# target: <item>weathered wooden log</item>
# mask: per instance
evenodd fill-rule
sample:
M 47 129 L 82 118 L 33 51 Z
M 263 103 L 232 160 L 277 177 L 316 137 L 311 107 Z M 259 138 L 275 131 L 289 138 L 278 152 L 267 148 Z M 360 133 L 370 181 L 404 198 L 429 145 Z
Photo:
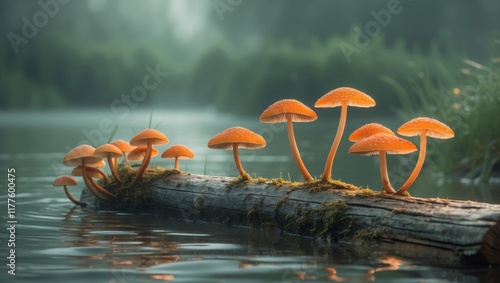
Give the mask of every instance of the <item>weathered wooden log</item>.
M 375 192 L 339 182 L 326 183 L 317 181 L 302 183 L 292 183 L 281 180 L 260 179 L 249 181 L 232 178 L 187 174 L 171 171 L 170 170 L 151 175 L 141 183 L 134 182 L 133 177 L 121 176 L 124 185 L 110 183 L 107 188 L 117 195 L 116 199 L 105 203 L 93 197 L 87 189 L 83 190 L 81 200 L 89 204 L 94 203 L 98 209 L 112 209 L 136 212 L 148 212 L 162 217 L 277 230 L 299 235 L 324 239 L 328 242 L 342 242 L 382 246 L 396 253 L 454 262 L 461 261 L 500 264 L 500 205 L 489 204 L 470 201 L 460 201 L 434 198 L 430 199 L 389 195 Z

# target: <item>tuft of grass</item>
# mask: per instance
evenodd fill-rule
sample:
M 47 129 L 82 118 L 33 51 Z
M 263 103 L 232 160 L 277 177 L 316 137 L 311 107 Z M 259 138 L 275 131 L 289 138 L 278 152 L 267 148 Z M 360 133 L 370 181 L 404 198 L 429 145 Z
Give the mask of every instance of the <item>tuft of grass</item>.
M 500 172 L 500 127 L 496 126 L 500 123 L 498 112 L 500 108 L 500 60 L 494 59 L 484 65 L 465 59 L 460 70 L 449 70 L 443 69 L 437 77 L 430 77 L 420 71 L 411 82 L 412 87 L 411 91 L 406 91 L 390 78 L 383 78 L 386 82 L 392 85 L 398 94 L 403 108 L 399 115 L 405 121 L 420 116 L 426 116 L 438 119 L 451 127 L 455 133 L 455 138 L 443 141 L 441 140 L 429 139 L 429 146 L 426 164 L 447 174 L 452 174 L 459 177 L 478 178 L 482 181 L 487 181 L 493 172 Z

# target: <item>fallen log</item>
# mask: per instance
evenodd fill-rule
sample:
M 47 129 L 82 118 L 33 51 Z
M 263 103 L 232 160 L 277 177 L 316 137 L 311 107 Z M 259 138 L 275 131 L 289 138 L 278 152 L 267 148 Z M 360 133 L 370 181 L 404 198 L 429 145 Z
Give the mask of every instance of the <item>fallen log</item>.
M 132 172 L 120 171 L 122 184 L 111 182 L 106 188 L 116 195 L 116 199 L 104 202 L 94 197 L 87 189 L 83 189 L 81 200 L 99 209 L 115 210 L 155 214 L 159 217 L 181 219 L 275 230 L 298 235 L 324 239 L 328 243 L 350 243 L 382 246 L 386 249 L 399 254 L 450 262 L 466 262 L 500 264 L 500 205 L 435 198 L 430 199 L 382 194 L 341 182 L 333 181 L 328 183 L 316 181 L 302 183 L 285 181 L 281 179 L 256 179 L 249 181 L 234 178 L 187 174 L 176 171 L 157 169 L 148 173 L 142 182 L 135 181 Z

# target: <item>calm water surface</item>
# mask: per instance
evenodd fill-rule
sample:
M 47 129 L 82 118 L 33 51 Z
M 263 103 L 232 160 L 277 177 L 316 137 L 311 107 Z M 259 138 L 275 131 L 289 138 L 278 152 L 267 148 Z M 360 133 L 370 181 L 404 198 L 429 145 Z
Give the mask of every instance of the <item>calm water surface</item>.
M 56 176 L 70 173 L 72 169 L 61 164 L 65 152 L 83 141 L 96 145 L 106 143 L 109 137 L 108 120 L 118 124 L 118 129 L 114 138 L 130 139 L 136 133 L 149 125 L 149 111 L 132 113 L 123 118 L 104 111 L 69 111 L 45 113 L 0 113 L 0 164 L 4 171 L 0 196 L 2 227 L 7 223 L 7 168 L 16 168 L 16 276 L 8 276 L 6 264 L 8 233 L 5 228 L 0 231 L 0 254 L 5 263 L 0 270 L 0 282 L 155 282 L 172 280 L 178 282 L 297 282 L 302 281 L 321 282 L 344 281 L 415 282 L 478 282 L 490 280 L 500 271 L 480 266 L 463 266 L 440 264 L 397 256 L 397 252 L 340 245 L 327 250 L 313 240 L 249 229 L 158 219 L 151 215 L 136 215 L 76 208 L 65 197 L 63 191 L 50 185 Z M 169 144 L 182 143 L 191 147 L 196 155 L 195 159 L 181 162 L 180 169 L 199 174 L 236 176 L 231 152 L 211 150 L 205 146 L 211 136 L 230 126 L 239 125 L 249 128 L 263 135 L 268 143 L 266 148 L 256 151 L 242 151 L 242 162 L 246 170 L 258 176 L 299 180 L 300 176 L 291 157 L 284 125 L 264 125 L 253 119 L 244 119 L 200 111 L 154 111 L 152 125 L 167 135 L 170 140 Z M 333 177 L 361 186 L 379 190 L 380 185 L 377 158 L 349 156 L 346 152 L 350 144 L 346 138 L 352 130 L 370 121 L 349 119 L 345 135 L 333 167 Z M 478 187 L 472 183 L 451 181 L 427 173 L 411 189 L 413 195 L 472 200 L 500 203 L 500 189 L 494 186 Z M 313 175 L 320 174 L 336 129 L 336 119 L 297 125 L 294 129 L 304 161 Z M 391 156 L 388 161 L 394 186 L 400 185 L 409 170 L 401 162 L 409 160 Z M 385 118 L 374 119 L 396 130 L 399 121 Z M 163 166 L 172 166 L 173 161 L 154 158 L 151 163 Z M 82 184 L 72 192 L 78 197 Z M 158 147 L 161 152 L 169 146 Z

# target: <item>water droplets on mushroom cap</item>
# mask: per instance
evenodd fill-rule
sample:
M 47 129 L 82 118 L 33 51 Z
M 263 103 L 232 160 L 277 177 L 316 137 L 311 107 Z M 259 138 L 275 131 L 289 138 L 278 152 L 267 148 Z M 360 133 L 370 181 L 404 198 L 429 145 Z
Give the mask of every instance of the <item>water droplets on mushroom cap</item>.
M 367 137 L 380 133 L 385 133 L 395 135 L 393 131 L 386 127 L 378 123 L 369 123 L 353 131 L 349 137 L 349 141 L 355 142 Z
M 173 158 L 178 157 L 179 159 L 192 158 L 194 157 L 194 154 L 190 148 L 184 145 L 180 144 L 175 144 L 164 151 L 161 156 L 163 158 Z
M 435 119 L 430 118 L 426 117 L 419 117 L 411 120 L 405 123 L 399 127 L 397 131 L 399 135 L 408 136 L 415 136 L 420 135 L 422 131 L 426 130 L 426 135 L 430 137 L 442 139 L 448 139 L 454 137 L 454 132 L 450 127 L 443 123 Z
M 114 145 L 110 144 L 105 144 L 96 148 L 94 152 L 94 155 L 101 158 L 106 158 L 109 156 L 114 158 L 116 157 L 120 157 L 122 156 L 122 152 L 119 148 Z
M 89 145 L 85 144 L 77 146 L 70 151 L 64 156 L 63 163 L 68 166 L 78 166 L 83 164 L 83 160 L 85 160 L 85 163 L 88 164 L 96 163 L 102 160 L 102 158 L 99 158 L 95 156 L 94 155 L 95 148 Z
M 373 98 L 363 92 L 353 88 L 347 87 L 340 87 L 330 91 L 318 99 L 314 106 L 318 108 L 324 108 L 341 106 L 342 102 L 346 101 L 348 106 L 352 106 L 365 108 L 372 107 L 376 105 L 376 103 Z
M 398 137 L 394 135 L 384 133 L 380 133 L 360 140 L 354 144 L 349 148 L 348 152 L 352 154 L 363 155 L 370 155 L 379 154 L 380 151 L 384 151 L 388 154 L 407 154 L 413 152 L 417 150 L 416 146 L 412 142 Z
M 217 134 L 209 140 L 208 145 L 209 148 L 218 149 L 233 149 L 233 144 L 237 143 L 239 148 L 250 149 L 254 149 L 261 148 L 266 146 L 266 142 L 263 137 L 256 133 L 252 131 L 242 127 L 236 126 L 227 129 Z
M 286 114 L 289 114 L 293 122 L 311 122 L 317 120 L 317 114 L 310 108 L 301 102 L 297 100 L 293 99 L 283 99 L 274 103 L 267 108 L 260 116 L 259 121 L 265 123 L 274 123 L 287 122 Z
M 133 146 L 145 146 L 148 144 L 148 140 L 152 140 L 152 145 L 159 145 L 168 143 L 168 138 L 162 133 L 154 129 L 149 128 L 142 131 L 136 135 L 131 139 L 130 144 Z

